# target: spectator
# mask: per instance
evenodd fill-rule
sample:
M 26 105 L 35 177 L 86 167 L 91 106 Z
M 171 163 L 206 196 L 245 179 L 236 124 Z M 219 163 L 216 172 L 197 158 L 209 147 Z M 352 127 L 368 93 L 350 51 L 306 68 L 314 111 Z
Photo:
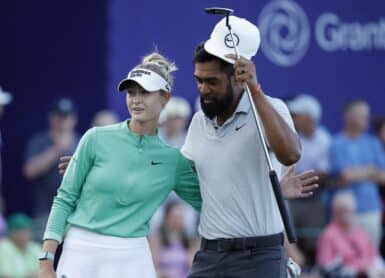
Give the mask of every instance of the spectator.
M 180 97 L 172 97 L 169 102 L 166 106 L 161 115 L 160 121 L 161 125 L 160 132 L 160 137 L 169 145 L 177 148 L 181 148 L 185 141 L 186 133 L 186 128 L 189 118 L 191 114 L 191 109 L 189 104 L 184 98 Z
M 329 150 L 331 139 L 329 133 L 322 127 L 319 124 L 322 114 L 322 108 L 317 99 L 309 95 L 300 95 L 288 103 L 289 110 L 292 114 L 295 126 L 301 140 L 302 150 L 301 159 L 296 163 L 297 172 L 302 172 L 311 169 L 316 170 L 321 182 L 329 172 L 330 165 L 329 164 Z
M 385 182 L 385 155 L 380 143 L 376 138 L 367 133 L 370 112 L 368 104 L 364 101 L 360 100 L 354 100 L 346 104 L 344 108 L 344 130 L 333 138 L 330 152 L 331 162 L 333 172 L 339 179 L 337 185 L 340 188 L 351 189 L 356 199 L 357 207 L 357 220 L 367 231 L 375 246 L 379 247 L 382 232 L 381 221 L 381 211 L 382 207 L 377 184 Z
M 385 148 L 385 118 L 376 118 L 374 122 L 374 130 L 383 147 L 384 150 Z
M 373 124 L 375 133 L 377 137 L 380 141 L 384 151 L 385 149 L 385 118 L 378 118 L 374 120 Z M 380 188 L 380 192 L 383 208 L 385 205 L 385 184 L 381 184 Z M 382 256 L 385 256 L 385 237 L 384 232 L 382 235 L 381 246 L 380 248 Z M 383 210 L 382 213 L 382 228 L 384 231 L 385 225 L 385 210 Z
M 192 261 L 192 255 L 189 251 L 189 241 L 184 229 L 183 208 L 179 202 L 171 201 L 166 206 L 163 221 L 160 230 L 159 237 L 153 237 L 151 241 L 155 264 L 157 269 L 158 277 L 171 278 L 182 278 L 187 277 L 188 271 Z
M 349 191 L 341 191 L 335 195 L 332 204 L 332 221 L 324 230 L 318 241 L 317 262 L 330 277 L 356 277 L 355 275 L 365 274 L 371 277 L 384 277 L 385 273 L 385 266 L 375 246 L 366 231 L 359 226 L 355 224 L 355 214 L 356 204 L 354 195 Z
M 6 224 L 4 216 L 4 208 L 3 201 L 0 195 L 0 239 L 5 235 L 6 229 Z
M 296 171 L 301 172 L 314 169 L 319 178 L 318 184 L 324 185 L 330 167 L 329 162 L 329 151 L 331 139 L 329 134 L 325 129 L 320 126 L 320 122 L 322 114 L 322 108 L 317 99 L 309 95 L 299 95 L 288 102 L 288 106 L 293 118 L 294 124 L 300 138 L 302 147 L 302 152 L 300 160 L 296 163 Z M 305 252 L 308 264 L 313 264 L 315 255 L 316 243 L 315 243 L 319 233 L 326 223 L 325 209 L 320 196 L 322 194 L 314 194 L 311 198 L 290 200 L 290 206 L 298 233 L 299 239 L 299 246 Z
M 3 91 L 3 90 L 0 86 L 0 118 L 3 116 L 4 112 L 4 106 L 8 105 L 12 100 L 12 96 L 10 93 Z M 2 141 L 1 131 L 0 133 L 0 197 L 1 199 L 2 191 L 2 160 L 1 155 L 3 142 Z
M 39 266 L 38 262 L 38 258 L 41 248 L 38 244 L 31 241 L 31 235 L 32 223 L 30 218 L 23 214 L 12 214 L 8 220 L 8 238 L 0 241 L 0 277 L 21 278 L 28 278 L 37 277 L 38 270 Z
M 75 132 L 75 128 L 77 120 L 74 104 L 68 99 L 60 99 L 54 105 L 49 114 L 49 129 L 36 135 L 29 141 L 26 154 L 26 158 L 24 168 L 24 176 L 33 184 L 35 193 L 35 221 L 36 239 L 41 239 L 43 235 L 44 230 L 49 214 L 53 199 L 60 184 L 61 178 L 57 169 L 57 165 L 60 156 L 72 154 L 75 150 L 78 141 L 78 137 Z
M 92 127 L 103 126 L 114 124 L 118 122 L 119 121 L 119 117 L 118 116 L 115 112 L 108 110 L 101 110 L 94 115 L 91 125 Z

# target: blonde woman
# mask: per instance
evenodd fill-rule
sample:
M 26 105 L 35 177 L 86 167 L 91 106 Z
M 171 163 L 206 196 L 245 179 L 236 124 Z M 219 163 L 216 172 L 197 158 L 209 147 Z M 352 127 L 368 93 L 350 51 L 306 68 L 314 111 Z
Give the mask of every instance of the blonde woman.
M 149 228 L 148 223 L 157 208 L 161 205 L 172 190 L 196 208 L 200 209 L 201 199 L 197 177 L 191 164 L 179 151 L 166 145 L 159 139 L 156 129 L 160 113 L 170 98 L 173 83 L 172 72 L 176 70 L 175 65 L 156 52 L 144 57 L 141 64 L 135 67 L 119 85 L 119 91 L 127 91 L 126 102 L 132 119 L 114 125 L 93 128 L 87 131 L 82 138 L 63 178 L 62 183 L 54 200 L 44 237 L 43 251 L 40 260 L 40 277 L 93 277 L 156 277 L 147 239 Z M 66 234 L 63 250 L 56 274 L 53 269 L 53 257 L 58 245 L 62 242 L 65 229 L 68 224 L 70 228 Z

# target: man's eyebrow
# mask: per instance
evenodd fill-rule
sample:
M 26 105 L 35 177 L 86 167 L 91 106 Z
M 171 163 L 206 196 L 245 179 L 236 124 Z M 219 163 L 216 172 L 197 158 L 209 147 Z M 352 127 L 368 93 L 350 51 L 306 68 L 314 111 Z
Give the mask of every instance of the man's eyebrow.
M 202 78 L 198 76 L 194 75 L 194 76 L 197 80 L 209 82 L 212 81 L 216 81 L 220 79 L 218 77 L 214 77 Z

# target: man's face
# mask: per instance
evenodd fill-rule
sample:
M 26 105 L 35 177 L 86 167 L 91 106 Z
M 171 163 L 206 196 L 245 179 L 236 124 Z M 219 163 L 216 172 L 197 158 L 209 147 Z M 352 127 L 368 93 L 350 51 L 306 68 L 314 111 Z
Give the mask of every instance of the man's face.
M 203 111 L 209 118 L 213 118 L 219 115 L 228 109 L 231 105 L 233 101 L 234 97 L 233 89 L 231 83 L 230 79 L 226 72 L 222 70 L 221 65 L 219 61 L 214 60 L 214 61 L 205 62 L 201 63 L 195 63 L 194 77 L 196 78 L 197 84 L 198 89 L 200 96 L 201 107 Z
M 13 241 L 15 245 L 22 249 L 26 248 L 28 244 L 31 239 L 31 233 L 30 229 L 23 229 L 15 231 L 10 235 L 11 240 Z
M 51 114 L 49 120 L 51 128 L 52 129 L 58 132 L 65 133 L 70 133 L 74 132 L 77 121 L 77 117 L 73 114 L 67 114 L 63 115 L 57 114 Z
M 364 132 L 368 127 L 370 119 L 370 111 L 369 106 L 365 103 L 361 102 L 363 103 L 358 103 L 353 106 L 346 112 L 345 117 L 346 124 L 357 131 Z
M 313 134 L 316 128 L 316 123 L 310 116 L 303 114 L 298 114 L 293 114 L 292 116 L 295 126 L 296 130 L 303 134 L 307 136 L 309 136 Z
M 337 222 L 340 225 L 344 227 L 348 227 L 352 225 L 354 223 L 355 211 L 355 210 L 348 205 L 344 204 L 336 204 L 334 208 L 334 218 Z

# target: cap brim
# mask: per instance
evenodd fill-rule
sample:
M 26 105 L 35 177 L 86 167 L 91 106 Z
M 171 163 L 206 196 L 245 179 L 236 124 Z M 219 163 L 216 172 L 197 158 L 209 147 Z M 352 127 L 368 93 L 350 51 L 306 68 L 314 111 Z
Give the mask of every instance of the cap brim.
M 235 51 L 235 49 L 232 49 L 220 47 L 212 40 L 210 39 L 204 43 L 204 49 L 209 53 L 231 64 L 234 64 L 236 60 L 226 57 L 226 55 L 231 54 L 236 54 Z M 253 57 L 246 57 L 244 58 L 250 59 Z

